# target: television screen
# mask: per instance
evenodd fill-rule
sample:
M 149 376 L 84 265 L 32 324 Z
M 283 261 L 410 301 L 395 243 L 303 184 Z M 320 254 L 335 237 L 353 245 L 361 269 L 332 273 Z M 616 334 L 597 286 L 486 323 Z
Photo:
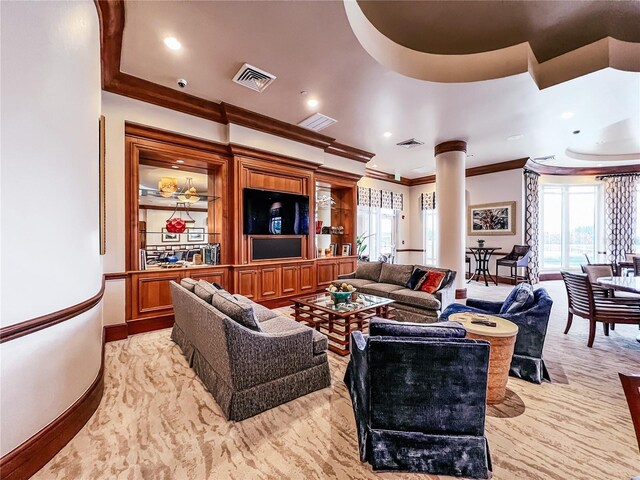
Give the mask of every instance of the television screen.
M 308 235 L 309 200 L 308 196 L 262 190 L 245 188 L 243 193 L 244 209 L 243 233 L 255 235 Z

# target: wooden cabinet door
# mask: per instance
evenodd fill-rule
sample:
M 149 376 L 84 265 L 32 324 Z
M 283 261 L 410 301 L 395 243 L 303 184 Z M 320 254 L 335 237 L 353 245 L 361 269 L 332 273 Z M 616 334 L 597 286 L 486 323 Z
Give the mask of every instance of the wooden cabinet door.
M 261 267 L 259 275 L 259 295 L 260 299 L 266 299 L 279 296 L 280 286 L 280 267 Z
M 348 274 L 353 272 L 356 270 L 355 263 L 355 259 L 347 259 L 345 260 L 340 260 L 338 263 L 338 274 L 342 275 L 343 274 Z
M 314 263 L 308 264 L 301 264 L 299 267 L 299 292 L 311 291 L 315 290 L 315 278 Z
M 318 262 L 316 267 L 317 271 L 317 284 L 318 288 L 329 285 L 333 281 L 337 279 L 337 265 L 335 261 L 330 262 Z
M 180 282 L 181 276 L 180 272 L 159 272 L 147 274 L 134 275 L 132 279 L 133 284 L 132 299 L 132 317 L 137 318 L 154 314 L 172 312 L 172 302 L 170 290 L 170 281 Z
M 225 268 L 220 270 L 206 271 L 201 272 L 197 271 L 193 271 L 189 272 L 189 276 L 195 280 L 204 280 L 211 283 L 213 282 L 217 283 L 227 290 L 229 289 L 228 272 Z
M 292 295 L 298 293 L 299 291 L 300 266 L 296 265 L 284 265 L 281 270 L 282 286 L 282 295 Z
M 257 299 L 258 295 L 258 269 L 244 269 L 242 270 L 236 270 L 235 275 L 235 293 L 241 294 L 251 299 Z

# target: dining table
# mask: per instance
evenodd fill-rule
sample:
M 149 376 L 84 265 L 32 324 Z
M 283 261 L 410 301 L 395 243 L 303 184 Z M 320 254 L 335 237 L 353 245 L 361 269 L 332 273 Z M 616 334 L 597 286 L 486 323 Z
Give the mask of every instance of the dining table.
M 597 284 L 614 290 L 623 291 L 640 295 L 640 276 L 611 276 L 607 277 L 600 277 L 596 279 Z M 640 333 L 635 339 L 640 343 Z
M 482 275 L 486 286 L 488 286 L 487 275 L 493 283 L 495 280 L 491 275 L 489 268 L 489 262 L 491 257 L 501 247 L 476 246 L 472 247 L 466 247 L 466 250 L 470 252 L 474 257 L 476 263 L 476 267 L 475 271 L 467 281 L 468 283 L 477 278 L 479 282 Z

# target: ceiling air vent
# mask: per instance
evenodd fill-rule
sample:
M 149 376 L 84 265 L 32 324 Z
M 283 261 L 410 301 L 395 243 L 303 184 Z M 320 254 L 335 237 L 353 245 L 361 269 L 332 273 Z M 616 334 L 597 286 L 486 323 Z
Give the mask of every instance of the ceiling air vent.
M 315 131 L 319 131 L 324 129 L 337 122 L 338 121 L 325 115 L 318 113 L 316 113 L 298 123 L 299 126 Z
M 258 92 L 264 91 L 276 78 L 276 76 L 251 65 L 245 63 L 236 74 L 233 78 L 233 82 L 237 83 Z
M 407 149 L 414 148 L 424 144 L 425 143 L 413 138 L 397 143 L 396 145 Z

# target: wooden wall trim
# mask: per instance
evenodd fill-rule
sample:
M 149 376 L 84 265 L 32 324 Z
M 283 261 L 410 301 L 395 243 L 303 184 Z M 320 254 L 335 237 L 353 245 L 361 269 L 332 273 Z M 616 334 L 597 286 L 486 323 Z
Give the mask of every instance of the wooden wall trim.
M 528 158 L 521 158 L 513 160 L 475 167 L 466 169 L 465 174 L 466 177 L 469 177 L 481 175 L 501 172 L 511 170 L 524 168 L 524 167 L 528 160 Z
M 455 299 L 466 299 L 467 297 L 467 289 L 465 288 L 461 288 L 463 289 L 456 289 L 455 292 Z
M 373 153 L 333 141 L 329 146 L 325 148 L 325 152 L 331 154 L 339 156 L 363 163 L 367 163 L 376 155 Z
M 103 298 L 105 287 L 105 279 L 103 277 L 100 289 L 97 294 L 87 300 L 77 304 L 55 312 L 1 328 L 0 331 L 0 344 L 47 328 L 77 316 L 91 309 L 99 303 Z
M 319 164 L 276 153 L 239 145 L 231 143 L 229 147 L 230 152 L 235 156 L 247 157 L 252 159 L 263 160 L 270 162 L 275 162 L 286 165 L 303 168 L 307 170 L 315 171 L 319 166 Z
M 409 179 L 408 184 L 410 186 L 429 184 L 435 183 L 436 180 L 435 175 L 427 175 L 429 176 L 425 176 L 412 179 Z
M 403 252 L 424 252 L 424 249 L 417 249 L 408 248 L 404 249 L 396 249 L 397 254 L 398 253 Z
M 640 163 L 631 165 L 602 167 L 566 167 L 543 165 L 530 159 L 526 163 L 525 168 L 539 174 L 547 175 L 568 176 L 587 176 L 606 175 L 625 174 L 640 173 Z
M 231 123 L 285 138 L 316 147 L 324 149 L 331 145 L 335 139 L 308 129 L 281 121 L 222 101 L 221 105 L 225 118 L 225 123 Z
M 127 136 L 140 138 L 146 140 L 151 140 L 164 143 L 171 145 L 196 149 L 201 151 L 229 156 L 231 153 L 228 145 L 218 143 L 213 141 L 162 129 L 126 121 L 125 124 L 125 135 Z
M 208 208 L 192 207 L 188 208 L 184 207 L 176 207 L 156 205 L 139 205 L 139 209 L 144 210 L 174 211 L 178 211 L 201 212 L 208 212 Z
M 0 459 L 0 471 L 3 480 L 24 480 L 29 478 L 50 461 L 81 429 L 87 423 L 98 407 L 102 398 L 104 389 L 104 354 L 105 348 L 103 336 L 100 368 L 96 377 L 85 393 L 57 418 L 33 436 Z
M 360 174 L 338 170 L 330 168 L 323 166 L 321 166 L 317 169 L 316 174 L 322 176 L 326 176 L 334 178 L 339 178 L 343 180 L 349 181 L 353 181 L 358 182 L 363 176 Z
M 128 276 L 127 272 L 114 272 L 112 273 L 105 273 L 104 275 L 105 281 L 115 280 L 122 279 L 126 279 Z
M 455 140 L 453 141 L 449 141 L 441 143 L 435 146 L 434 151 L 435 156 L 445 153 L 455 151 L 465 152 L 466 154 L 467 148 L 467 142 L 459 140 Z
M 407 178 L 403 177 L 399 180 L 395 180 L 395 175 L 388 173 L 380 171 L 367 168 L 365 171 L 365 177 L 403 185 L 407 186 L 411 185 L 412 180 Z
M 105 339 L 105 343 L 124 339 L 128 338 L 128 326 L 126 322 L 122 324 L 107 325 L 104 327 Z

